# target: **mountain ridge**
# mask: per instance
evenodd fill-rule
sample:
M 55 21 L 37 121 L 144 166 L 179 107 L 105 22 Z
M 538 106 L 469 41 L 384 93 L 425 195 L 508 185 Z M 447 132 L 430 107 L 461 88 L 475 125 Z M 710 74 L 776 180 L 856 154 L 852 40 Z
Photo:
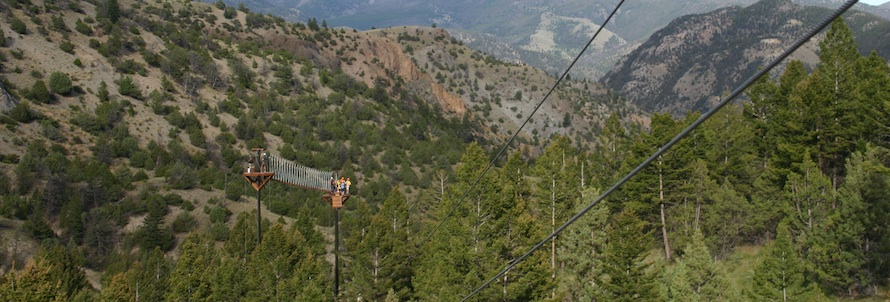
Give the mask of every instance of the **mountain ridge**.
M 783 51 L 812 25 L 828 16 L 829 10 L 819 7 L 800 6 L 788 0 L 767 0 L 745 7 L 731 7 L 704 14 L 688 15 L 675 20 L 618 62 L 615 67 L 600 81 L 607 87 L 623 95 L 648 112 L 670 112 L 676 114 L 683 114 L 688 111 L 705 111 L 724 94 L 756 72 L 758 68 Z M 890 57 L 890 34 L 888 21 L 858 11 L 844 15 L 864 55 L 875 49 L 881 57 Z M 792 55 L 792 59 L 800 60 L 812 67 L 818 62 L 818 46 L 819 36 L 814 41 L 810 41 Z

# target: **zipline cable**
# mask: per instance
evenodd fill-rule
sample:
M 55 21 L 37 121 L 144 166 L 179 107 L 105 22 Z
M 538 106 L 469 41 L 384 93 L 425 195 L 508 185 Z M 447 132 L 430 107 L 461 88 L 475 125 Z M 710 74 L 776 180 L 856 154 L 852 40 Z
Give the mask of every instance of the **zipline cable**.
M 560 84 L 567 76 L 569 72 L 590 46 L 605 26 L 611 19 L 625 1 L 621 0 L 615 8 L 582 49 L 562 74 L 544 97 L 535 107 L 521 125 L 495 156 L 489 164 L 476 179 L 473 184 L 441 220 L 437 226 L 416 246 L 416 252 L 426 244 L 456 210 L 463 201 L 476 187 L 480 181 L 502 155 L 509 146 L 515 139 L 521 131 L 529 122 L 539 109 Z
M 461 301 L 465 301 L 479 292 L 533 253 L 569 226 L 630 179 L 692 131 L 743 92 L 759 78 L 767 73 L 809 40 L 820 32 L 834 20 L 839 17 L 859 0 L 849 0 L 841 6 L 804 36 L 796 41 L 780 55 L 769 62 L 766 67 L 749 78 L 713 108 L 703 115 L 677 135 L 670 141 L 606 191 L 599 197 L 569 219 L 562 225 L 520 257 L 513 261 L 493 277 L 464 297 Z

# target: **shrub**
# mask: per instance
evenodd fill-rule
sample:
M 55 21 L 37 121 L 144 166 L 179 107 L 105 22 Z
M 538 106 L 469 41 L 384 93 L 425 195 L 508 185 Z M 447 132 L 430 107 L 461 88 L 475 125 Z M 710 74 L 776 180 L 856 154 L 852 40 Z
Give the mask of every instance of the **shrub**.
M 88 36 L 93 34 L 93 32 L 92 28 L 80 19 L 78 19 L 75 26 L 75 30 L 84 35 Z
M 216 223 L 212 223 L 210 230 L 211 235 L 215 241 L 224 241 L 228 238 L 229 230 L 226 225 L 225 223 L 219 222 L 214 222 Z
M 227 19 L 233 19 L 237 14 L 235 8 L 231 7 L 226 7 L 224 10 L 223 16 Z
M 60 72 L 54 72 L 50 75 L 49 82 L 49 87 L 51 92 L 62 95 L 65 95 L 71 92 L 73 88 L 72 82 L 70 78 L 67 74 Z
M 205 208 L 205 211 L 209 216 L 210 221 L 214 223 L 225 223 L 229 218 L 233 214 L 227 208 L 220 206 L 215 206 L 212 208 Z
M 25 24 L 22 20 L 17 18 L 13 18 L 10 22 L 10 29 L 11 29 L 15 32 L 21 34 L 26 34 L 27 32 L 27 28 Z
M 74 53 L 74 45 L 69 41 L 65 41 L 60 44 L 60 49 L 67 53 L 72 54 Z
M 64 22 L 64 21 L 61 15 L 53 15 L 55 16 L 51 16 L 51 23 L 53 28 L 58 31 L 63 32 L 68 32 L 69 30 Z
M 172 223 L 172 228 L 174 232 L 179 233 L 189 232 L 197 226 L 197 220 L 191 216 L 188 212 L 183 212 L 178 215 Z
M 141 100 L 142 98 L 141 90 L 137 87 L 132 78 L 128 76 L 124 76 L 120 78 L 117 84 L 119 85 L 118 91 L 121 95 L 128 96 L 137 99 Z
M 30 109 L 28 102 L 23 101 L 16 105 L 13 109 L 9 111 L 8 115 L 13 119 L 18 122 L 23 123 L 29 123 L 35 120 L 35 115 Z
M 50 103 L 52 100 L 52 96 L 47 88 L 45 83 L 41 80 L 37 80 L 32 86 L 30 92 L 31 99 L 38 102 L 43 103 Z

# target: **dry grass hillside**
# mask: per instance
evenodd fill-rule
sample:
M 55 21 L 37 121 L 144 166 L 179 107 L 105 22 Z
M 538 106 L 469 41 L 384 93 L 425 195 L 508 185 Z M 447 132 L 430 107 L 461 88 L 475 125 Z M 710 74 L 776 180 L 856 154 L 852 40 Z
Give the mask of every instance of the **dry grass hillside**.
M 69 1 L 19 0 L 3 2 L 0 26 L 4 39 L 0 51 L 0 79 L 3 85 L 0 144 L 0 191 L 5 197 L 0 204 L 5 252 L 4 268 L 34 251 L 37 239 L 49 237 L 80 244 L 91 268 L 101 268 L 112 244 L 117 249 L 139 248 L 139 232 L 148 225 L 153 200 L 164 200 L 162 229 L 174 229 L 174 247 L 192 230 L 208 231 L 219 239 L 236 226 L 236 216 L 255 210 L 254 195 L 240 175 L 246 152 L 257 145 L 303 165 L 352 175 L 364 201 L 379 204 L 392 187 L 402 187 L 409 196 L 418 196 L 438 174 L 451 172 L 467 144 L 476 141 L 491 150 L 517 131 L 557 80 L 535 67 L 506 63 L 465 46 L 441 28 L 399 27 L 365 31 L 330 28 L 313 20 L 301 24 L 228 6 L 186 1 L 118 1 L 117 10 L 110 9 L 107 1 Z M 616 113 L 630 123 L 643 123 L 637 110 L 591 81 L 565 80 L 519 134 L 520 149 L 534 154 L 552 134 L 567 135 L 578 145 L 595 146 L 595 134 L 609 115 Z M 278 188 L 261 209 L 264 218 L 289 224 L 301 218 L 325 226 L 327 211 L 315 192 Z

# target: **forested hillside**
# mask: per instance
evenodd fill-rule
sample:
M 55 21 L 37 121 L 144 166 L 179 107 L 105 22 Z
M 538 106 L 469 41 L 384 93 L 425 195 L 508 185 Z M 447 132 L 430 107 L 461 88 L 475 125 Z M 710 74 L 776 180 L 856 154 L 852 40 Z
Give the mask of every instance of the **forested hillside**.
M 440 29 L 408 27 L 362 32 L 328 28 L 324 22 L 293 23 L 225 5 L 155 0 L 40 1 L 6 0 L 0 3 L 0 73 L 2 77 L 0 166 L 0 301 L 140 301 L 185 300 L 328 301 L 457 301 L 512 262 L 636 166 L 697 117 L 694 113 L 679 119 L 665 112 L 641 119 L 632 107 L 588 81 L 567 81 L 489 171 L 489 161 L 556 80 L 531 67 L 501 62 L 469 49 Z M 763 78 L 746 93 L 751 101 L 727 107 L 548 244 L 473 297 L 472 301 L 620 301 L 633 299 L 687 301 L 887 299 L 890 262 L 890 68 L 882 57 L 861 55 L 845 22 L 837 21 L 819 45 L 819 65 L 811 71 L 795 60 L 776 78 Z M 336 171 L 355 180 L 352 196 L 340 213 L 341 250 L 333 251 L 333 211 L 315 193 L 271 182 L 263 191 L 262 212 L 253 211 L 256 194 L 242 176 L 249 149 L 258 146 L 306 166 Z M 340 255 L 339 295 L 334 297 L 334 252 Z M 257 214 L 262 214 L 262 243 L 257 242 Z

